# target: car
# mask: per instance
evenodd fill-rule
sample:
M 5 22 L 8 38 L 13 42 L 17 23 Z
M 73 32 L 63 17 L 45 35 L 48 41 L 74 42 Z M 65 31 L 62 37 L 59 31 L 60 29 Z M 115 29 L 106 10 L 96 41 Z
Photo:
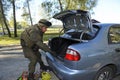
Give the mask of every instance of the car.
M 49 65 L 52 69 L 52 70 L 57 76 L 60 80 L 112 80 L 112 78 L 116 75 L 120 73 L 120 24 L 116 23 L 92 23 L 91 19 L 90 18 L 89 12 L 80 10 L 69 10 L 58 13 L 54 16 L 53 17 L 62 21 L 63 23 L 64 33 L 61 35 L 57 37 L 54 37 L 50 39 L 48 44 L 51 50 L 55 51 L 55 55 L 53 55 L 47 52 L 46 55 L 46 59 Z

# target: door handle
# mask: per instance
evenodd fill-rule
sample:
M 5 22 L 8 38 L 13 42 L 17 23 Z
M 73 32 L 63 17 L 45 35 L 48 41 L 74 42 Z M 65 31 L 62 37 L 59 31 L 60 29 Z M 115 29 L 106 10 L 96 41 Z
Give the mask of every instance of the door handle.
M 116 48 L 115 50 L 116 52 L 120 52 L 120 48 Z

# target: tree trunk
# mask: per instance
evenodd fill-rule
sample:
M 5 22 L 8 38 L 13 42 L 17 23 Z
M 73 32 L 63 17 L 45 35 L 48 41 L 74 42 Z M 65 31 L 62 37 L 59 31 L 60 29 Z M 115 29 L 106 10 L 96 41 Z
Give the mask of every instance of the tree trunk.
M 3 22 L 3 18 L 1 14 L 0 20 L 2 31 L 3 35 L 5 35 L 4 25 Z
M 12 5 L 13 3 L 13 12 L 14 24 L 14 37 L 17 37 L 17 29 L 16 18 L 15 5 L 15 0 L 13 0 Z
M 3 25 L 3 21 L 2 23 L 2 27 L 3 35 L 5 35 L 5 31 Z
M 30 19 L 31 25 L 33 25 L 31 13 L 29 3 L 29 1 L 27 0 L 28 8 Z
M 0 0 L 0 6 L 3 19 L 5 25 L 8 32 L 8 36 L 11 37 L 11 34 L 9 28 L 7 24 L 5 14 L 4 16 L 4 11 L 3 7 L 2 0 Z
M 57 0 L 59 1 L 60 8 L 62 12 L 63 10 L 63 9 L 62 5 L 61 0 Z

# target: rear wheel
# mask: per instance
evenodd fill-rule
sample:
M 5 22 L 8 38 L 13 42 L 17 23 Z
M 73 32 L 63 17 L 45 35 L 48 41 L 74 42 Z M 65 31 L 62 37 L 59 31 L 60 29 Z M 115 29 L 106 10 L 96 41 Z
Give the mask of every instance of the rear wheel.
M 96 75 L 94 80 L 112 80 L 114 76 L 114 70 L 110 67 L 105 67 L 101 69 L 100 69 Z

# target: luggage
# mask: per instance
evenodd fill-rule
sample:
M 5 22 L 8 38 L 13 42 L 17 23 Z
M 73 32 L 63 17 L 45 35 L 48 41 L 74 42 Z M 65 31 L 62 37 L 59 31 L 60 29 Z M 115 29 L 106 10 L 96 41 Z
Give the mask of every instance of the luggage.
M 34 79 L 37 80 L 51 80 L 51 75 L 49 71 L 38 71 L 34 73 Z M 28 80 L 28 71 L 23 71 L 22 75 L 16 80 Z
M 16 80 L 28 80 L 28 71 L 23 71 L 22 75 Z
M 41 80 L 51 80 L 51 77 L 50 72 L 46 71 L 43 71 L 41 75 Z

